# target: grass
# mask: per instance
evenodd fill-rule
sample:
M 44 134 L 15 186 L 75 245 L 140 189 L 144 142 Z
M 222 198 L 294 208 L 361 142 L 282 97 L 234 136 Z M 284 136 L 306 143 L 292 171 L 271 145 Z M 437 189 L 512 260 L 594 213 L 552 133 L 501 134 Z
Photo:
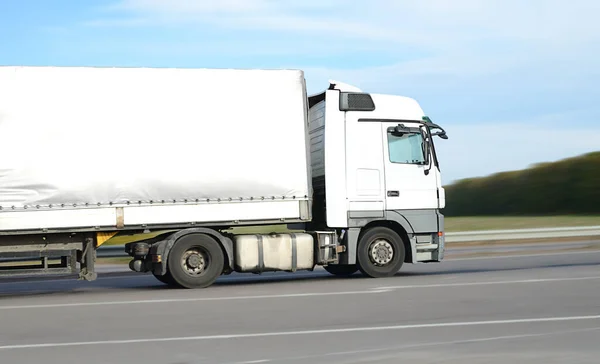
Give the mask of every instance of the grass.
M 519 229 L 536 228 L 566 227 L 589 226 L 596 226 L 600 225 L 600 215 L 594 216 L 566 215 L 566 216 L 492 216 L 462 217 L 446 217 L 445 222 L 446 231 L 450 232 L 461 231 L 490 230 Z

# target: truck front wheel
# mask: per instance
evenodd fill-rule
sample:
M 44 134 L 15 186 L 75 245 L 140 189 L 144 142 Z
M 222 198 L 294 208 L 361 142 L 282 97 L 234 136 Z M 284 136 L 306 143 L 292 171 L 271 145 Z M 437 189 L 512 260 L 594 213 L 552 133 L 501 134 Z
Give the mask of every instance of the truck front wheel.
M 405 248 L 401 237 L 391 229 L 383 227 L 376 227 L 368 229 L 364 232 L 359 240 L 358 245 L 357 257 L 359 268 L 364 275 L 374 278 L 390 277 L 396 274 L 403 265 L 405 257 Z
M 204 234 L 190 234 L 184 236 L 177 240 L 169 253 L 168 260 L 168 269 L 174 281 L 183 288 L 204 288 L 213 284 L 223 271 L 225 261 L 223 252 L 218 242 L 209 236 Z

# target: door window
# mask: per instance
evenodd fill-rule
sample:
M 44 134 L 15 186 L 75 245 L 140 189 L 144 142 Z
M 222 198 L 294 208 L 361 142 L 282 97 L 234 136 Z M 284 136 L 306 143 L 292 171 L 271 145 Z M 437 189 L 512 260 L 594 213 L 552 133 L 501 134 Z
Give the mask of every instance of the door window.
M 425 159 L 423 151 L 423 139 L 421 134 L 409 133 L 399 136 L 388 133 L 388 146 L 390 162 L 402 164 L 425 164 Z

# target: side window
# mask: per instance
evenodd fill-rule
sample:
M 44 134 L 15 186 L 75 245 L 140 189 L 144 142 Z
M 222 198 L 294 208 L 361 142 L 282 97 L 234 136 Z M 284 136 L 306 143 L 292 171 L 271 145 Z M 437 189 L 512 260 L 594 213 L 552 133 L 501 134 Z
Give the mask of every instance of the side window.
M 405 134 L 402 136 L 396 136 L 391 133 L 388 133 L 388 140 L 389 158 L 392 163 L 413 164 L 424 164 L 425 160 L 423 152 L 423 140 L 421 134 Z

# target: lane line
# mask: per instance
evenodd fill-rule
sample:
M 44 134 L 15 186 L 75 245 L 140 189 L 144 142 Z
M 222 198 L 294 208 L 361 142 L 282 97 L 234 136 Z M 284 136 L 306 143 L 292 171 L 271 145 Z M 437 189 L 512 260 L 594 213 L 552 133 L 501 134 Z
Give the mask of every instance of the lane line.
M 435 323 L 385 326 L 360 327 L 341 329 L 322 329 L 295 331 L 267 332 L 263 333 L 232 334 L 218 335 L 194 336 L 154 338 L 147 338 L 120 340 L 90 341 L 72 342 L 6 345 L 0 346 L 0 350 L 34 349 L 41 348 L 51 348 L 108 345 L 139 344 L 166 342 L 193 341 L 223 340 L 280 336 L 292 336 L 313 335 L 387 331 L 396 331 L 410 329 L 419 329 L 453 327 L 462 327 L 492 325 L 526 324 L 558 322 L 581 321 L 600 320 L 600 315 L 592 315 L 590 316 L 572 316 L 499 320 Z
M 564 335 L 600 331 L 600 327 L 586 329 L 566 330 L 543 333 L 531 334 L 523 334 L 489 337 L 473 339 L 468 339 L 448 341 L 432 342 L 410 344 L 390 347 L 379 348 L 359 350 L 343 351 L 311 355 L 290 357 L 277 358 L 278 361 L 295 361 L 319 358 L 335 356 L 358 355 L 362 354 L 390 352 L 395 351 L 404 351 L 408 349 L 412 349 L 435 346 L 465 344 L 496 341 L 520 339 Z
M 476 260 L 494 260 L 501 259 L 520 258 L 543 257 L 563 256 L 574 255 L 581 255 L 588 254 L 586 255 L 595 254 L 600 254 L 600 250 L 594 250 L 592 251 L 584 251 L 556 253 L 547 253 L 525 254 L 521 255 L 517 254 L 511 255 L 493 256 L 489 256 L 462 258 L 452 258 L 450 254 L 446 255 L 442 262 L 454 262 Z
M 388 290 L 378 289 L 371 290 L 332 292 L 319 292 L 291 294 L 269 295 L 243 296 L 221 297 L 182 298 L 164 299 L 137 300 L 133 301 L 116 301 L 94 302 L 67 303 L 28 305 L 0 306 L 0 310 L 36 309 L 43 308 L 64 308 L 75 307 L 98 306 L 123 305 L 144 304 L 171 303 L 199 302 L 210 301 L 231 301 L 240 300 L 263 299 L 286 298 L 314 297 L 325 296 L 358 295 L 365 295 L 389 292 Z
M 407 289 L 439 288 L 454 287 L 484 286 L 491 285 L 526 284 L 574 281 L 600 280 L 600 276 L 589 276 L 585 277 L 559 278 L 516 280 L 451 283 L 446 283 L 415 285 L 407 285 L 366 288 L 362 291 L 322 292 L 318 292 L 291 294 L 267 295 L 243 296 L 221 297 L 180 298 L 164 299 L 135 300 L 127 301 L 117 301 L 65 303 L 30 305 L 22 305 L 0 306 L 0 310 L 12 310 L 35 309 L 84 307 L 97 306 L 130 305 L 147 304 L 178 303 L 201 302 L 264 299 L 315 297 L 352 295 L 362 295 L 386 293 L 396 290 Z
M 596 280 L 600 280 L 600 276 L 588 276 L 586 277 L 560 278 L 537 279 L 517 280 L 495 281 L 469 282 L 459 283 L 442 283 L 436 284 L 414 285 L 391 286 L 381 287 L 374 287 L 373 290 L 395 290 L 404 289 L 427 288 L 440 288 L 451 287 L 474 286 L 500 285 L 503 284 L 522 284 L 541 283 L 558 282 L 575 281 Z

